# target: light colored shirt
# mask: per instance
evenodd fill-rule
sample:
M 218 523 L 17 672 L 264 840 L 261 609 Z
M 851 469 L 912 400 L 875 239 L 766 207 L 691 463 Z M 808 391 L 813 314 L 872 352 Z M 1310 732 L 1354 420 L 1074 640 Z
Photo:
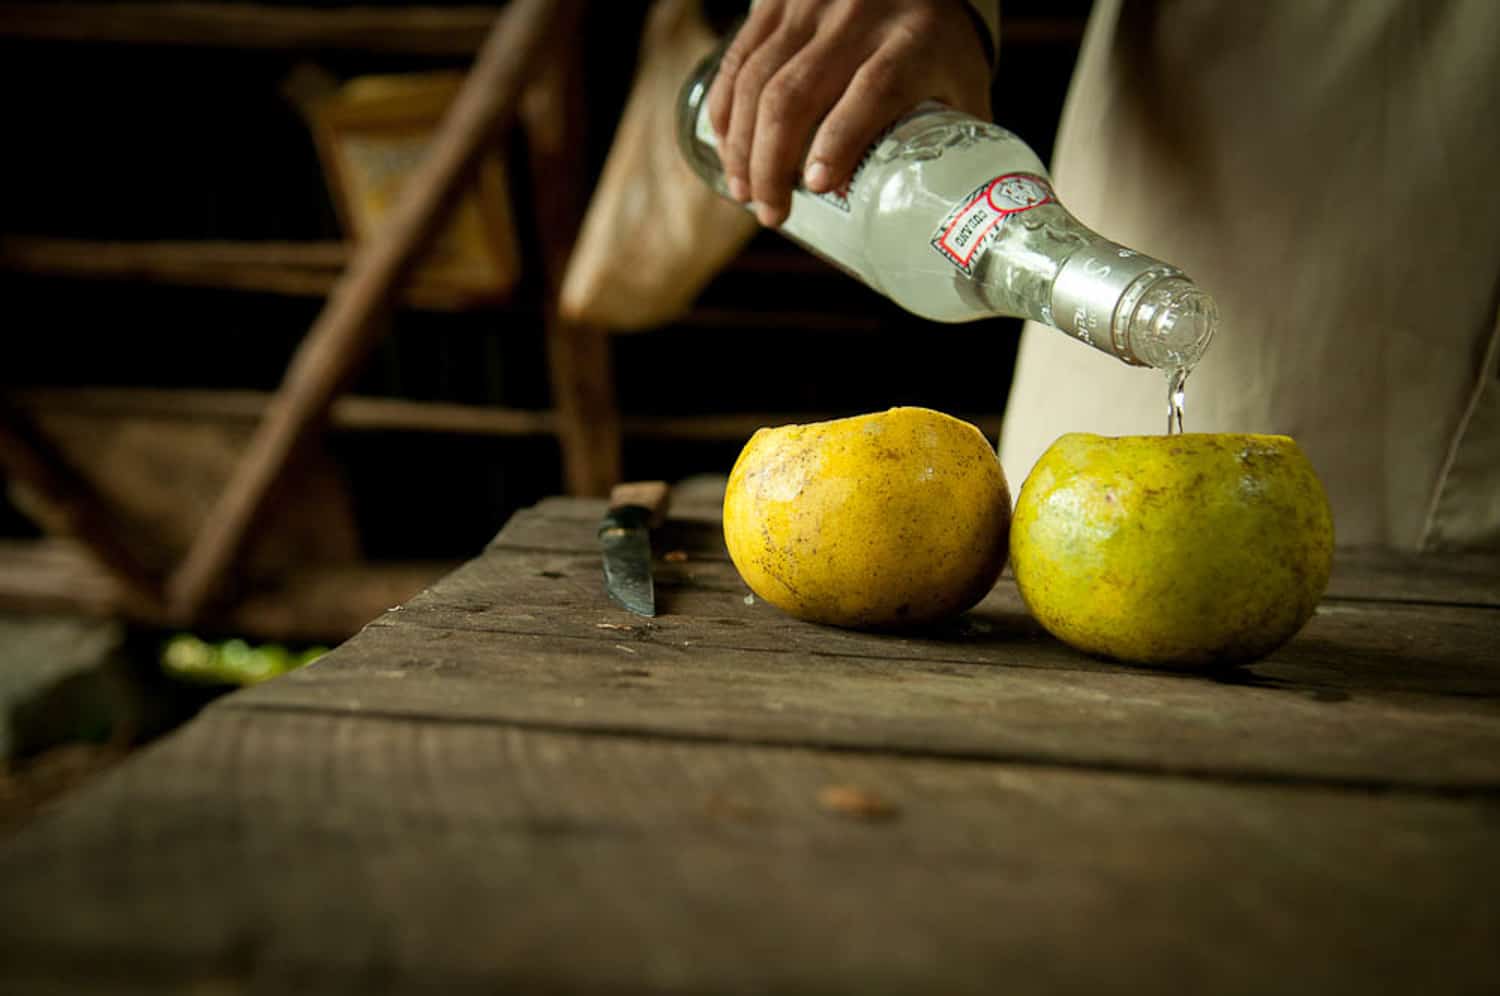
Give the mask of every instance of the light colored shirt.
M 1097 0 L 1058 134 L 1054 179 L 1061 202 L 1100 234 L 1181 267 L 1219 301 L 1223 324 L 1188 386 L 1188 431 L 1285 433 L 1296 438 L 1328 487 L 1339 543 L 1413 549 L 1500 547 L 1500 146 L 1494 129 L 1500 120 L 1500 3 L 1480 0 L 1304 0 L 1286 4 Z M 1025 331 L 1002 434 L 1001 459 L 1014 487 L 1048 445 L 1064 432 L 1159 433 L 1165 429 L 1166 391 L 1161 374 L 1127 366 L 1054 330 L 1032 325 Z

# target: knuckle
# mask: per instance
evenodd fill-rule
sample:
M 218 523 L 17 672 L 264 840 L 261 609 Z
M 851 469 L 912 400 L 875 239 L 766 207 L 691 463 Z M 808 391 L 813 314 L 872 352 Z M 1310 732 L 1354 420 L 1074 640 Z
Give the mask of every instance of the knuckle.
M 918 6 L 906 12 L 905 16 L 895 27 L 897 37 L 905 37 L 909 42 L 931 37 L 948 23 L 948 18 L 944 17 L 936 9 L 930 6 Z
M 795 112 L 805 105 L 809 90 L 805 78 L 798 73 L 783 71 L 772 78 L 764 87 L 761 97 L 761 112 L 782 117 Z
M 859 138 L 855 130 L 847 120 L 830 117 L 821 127 L 812 151 L 814 157 L 820 159 L 836 172 L 852 168 L 863 150 L 858 144 Z
M 900 65 L 894 58 L 877 56 L 866 62 L 857 75 L 854 85 L 858 87 L 862 97 L 867 100 L 882 100 L 897 96 L 901 89 L 903 76 Z
M 944 23 L 927 12 L 912 11 L 902 18 L 890 24 L 883 37 L 875 58 L 903 66 L 915 66 L 923 61 L 941 66 L 947 62 L 940 57 L 941 53 L 937 40 L 943 33 Z
M 746 54 L 740 44 L 736 41 L 725 51 L 719 62 L 718 73 L 721 78 L 733 77 L 742 69 L 746 59 Z
M 816 151 L 824 158 L 831 154 L 841 153 L 849 142 L 851 130 L 848 112 L 835 111 L 827 116 L 820 125 L 815 140 Z
M 727 122 L 730 109 L 730 92 L 723 77 L 720 77 L 710 89 L 707 102 L 710 118 L 718 130 L 722 131 Z
M 722 144 L 719 151 L 721 162 L 730 173 L 740 173 L 747 157 L 743 141 L 736 136 L 730 136 Z
M 735 75 L 733 89 L 736 102 L 745 101 L 748 106 L 754 106 L 766 81 L 766 73 L 756 60 L 745 63 Z
M 750 176 L 757 199 L 774 204 L 786 199 L 794 182 L 795 168 L 787 161 L 789 148 L 784 142 L 772 139 L 759 144 L 750 165 Z
M 756 179 L 773 185 L 780 180 L 780 174 L 783 170 L 782 162 L 786 157 L 787 144 L 781 135 L 773 133 L 758 137 L 750 162 L 750 171 Z

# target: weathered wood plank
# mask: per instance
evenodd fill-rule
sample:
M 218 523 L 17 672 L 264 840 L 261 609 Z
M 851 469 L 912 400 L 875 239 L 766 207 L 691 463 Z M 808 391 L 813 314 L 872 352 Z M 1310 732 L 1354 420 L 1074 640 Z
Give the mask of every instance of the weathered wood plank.
M 1500 555 L 1480 553 L 1418 555 L 1359 548 L 1341 548 L 1336 553 L 1334 571 L 1326 597 L 1336 600 L 1467 605 L 1500 608 Z M 493 541 L 492 546 L 583 553 L 593 550 L 592 525 L 604 511 L 602 503 L 553 497 L 515 515 Z M 715 509 L 700 505 L 688 510 L 674 509 L 674 518 L 683 520 L 681 532 L 672 532 L 680 523 L 668 522 L 660 549 L 681 548 L 700 557 L 727 558 Z
M 731 564 L 690 554 L 681 562 L 660 561 L 654 566 L 661 614 L 647 625 L 615 608 L 604 593 L 598 554 L 549 553 L 493 548 L 381 622 L 460 632 L 508 633 L 615 640 L 618 625 L 670 643 L 687 641 L 703 652 L 732 649 L 801 655 L 805 658 L 864 657 L 921 663 L 1116 673 L 1163 673 L 1082 655 L 1048 636 L 1028 613 L 1012 579 L 1002 578 L 982 603 L 958 620 L 926 630 L 897 633 L 859 632 L 800 622 L 751 597 Z M 1273 686 L 1310 694 L 1403 694 L 1470 697 L 1500 697 L 1500 643 L 1494 638 L 1500 619 L 1493 610 L 1447 606 L 1328 602 L 1294 640 L 1264 660 L 1217 676 L 1220 684 Z
M 487 548 L 590 554 L 597 551 L 596 527 L 608 505 L 603 499 L 579 498 L 576 505 L 548 499 L 533 508 L 517 511 Z M 674 496 L 668 521 L 653 535 L 653 549 L 680 549 L 699 557 L 709 557 L 725 561 L 729 559 L 719 519 L 719 507 L 700 502 L 685 512 L 683 502 Z
M 470 565 L 308 668 L 224 701 L 223 709 L 289 709 L 450 719 L 749 743 L 770 742 L 1024 762 L 1041 765 L 1169 772 L 1238 780 L 1298 780 L 1500 794 L 1500 663 L 1393 656 L 1383 675 L 1367 679 L 1351 635 L 1369 635 L 1375 618 L 1319 617 L 1301 653 L 1293 646 L 1245 675 L 1224 679 L 1124 669 L 1084 657 L 1036 633 L 1030 620 L 1013 610 L 983 609 L 945 638 L 846 633 L 789 620 L 764 604 L 746 605 L 738 593 L 662 588 L 667 614 L 648 623 L 613 607 L 594 591 L 595 608 L 581 608 L 570 577 L 552 578 L 528 590 L 483 561 Z M 1405 675 L 1401 667 L 1438 671 L 1438 678 Z M 1429 694 L 1452 686 L 1469 694 Z
M 1493 992 L 1499 981 L 1500 812 L 1493 801 L 1262 786 L 802 751 L 558 735 L 476 726 L 215 711 L 0 845 L 0 988 L 31 992 L 257 991 L 380 992 L 996 992 L 1211 992 L 1218 993 Z M 889 801 L 895 816 L 870 823 L 819 807 L 828 785 L 851 785 Z
M 951 625 L 922 632 L 877 635 L 801 623 L 751 598 L 725 555 L 716 523 L 676 519 L 656 534 L 657 550 L 682 549 L 687 560 L 656 564 L 662 615 L 648 623 L 616 609 L 604 595 L 597 552 L 575 537 L 592 533 L 594 502 L 550 503 L 517 517 L 486 554 L 375 623 L 364 638 L 315 667 L 235 700 L 235 705 L 377 712 L 739 740 L 803 743 L 1196 773 L 1211 777 L 1308 779 L 1490 791 L 1500 788 L 1500 657 L 1494 610 L 1437 605 L 1328 602 L 1297 638 L 1261 663 L 1213 677 L 1170 674 L 1089 658 L 1053 640 L 1028 616 L 1012 581 L 1004 578 L 979 607 Z

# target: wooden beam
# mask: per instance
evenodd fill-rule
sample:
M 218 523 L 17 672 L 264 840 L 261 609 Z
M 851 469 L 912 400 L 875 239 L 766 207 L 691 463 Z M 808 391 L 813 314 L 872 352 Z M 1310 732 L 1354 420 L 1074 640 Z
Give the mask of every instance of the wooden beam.
M 276 396 L 268 392 L 121 388 L 45 388 L 21 390 L 10 394 L 15 403 L 26 410 L 44 412 L 69 412 L 109 416 L 148 417 L 244 422 L 262 420 Z M 552 435 L 557 423 L 552 411 L 517 409 L 363 396 L 345 395 L 334 401 L 329 413 L 329 427 L 334 430 L 437 432 L 499 436 Z
M 228 241 L 147 241 L 117 242 L 60 238 L 0 237 L 0 270 L 43 276 L 136 281 L 181 286 L 196 286 L 293 296 L 327 296 L 354 254 L 352 247 L 342 242 Z M 679 326 L 736 329 L 870 332 L 889 328 L 889 320 L 870 314 L 699 307 L 689 311 L 675 324 Z M 432 310 L 457 311 L 498 306 L 496 298 L 424 278 L 419 272 L 398 293 L 403 304 Z M 818 258 L 801 251 L 794 254 L 749 253 L 731 264 L 730 271 L 761 275 L 799 274 L 847 279 Z
M 389 7 L 361 6 L 315 9 L 270 4 L 30 2 L 0 4 L 0 37 L 44 41 L 125 43 L 281 50 L 334 49 L 437 55 L 473 55 L 501 11 L 500 7 Z
M 295 450 L 324 423 L 332 401 L 373 344 L 374 319 L 383 312 L 397 286 L 446 217 L 452 199 L 480 149 L 512 115 L 560 20 L 574 4 L 545 0 L 514 0 L 496 23 L 450 110 L 444 117 L 419 168 L 402 189 L 391 216 L 371 241 L 360 245 L 326 305 L 294 356 L 274 405 L 182 564 L 167 582 L 168 605 L 177 618 L 192 619 L 215 592 Z
M 336 272 L 348 263 L 351 253 L 346 243 L 331 241 L 238 241 L 216 240 L 104 241 L 61 238 L 0 237 L 0 266 L 23 271 L 134 276 L 191 277 L 196 271 L 253 266 Z
M 555 435 L 557 428 L 556 414 L 549 410 L 532 410 L 366 397 L 344 397 L 335 402 L 332 411 L 332 427 L 340 430 L 399 431 L 499 436 L 534 436 Z
M 0 270 L 41 276 L 132 281 L 178 286 L 194 286 L 289 296 L 320 297 L 328 295 L 352 256 L 353 248 L 341 242 L 227 241 L 143 241 L 121 242 L 71 239 L 0 237 Z M 452 311 L 494 306 L 500 302 L 494 297 L 428 279 L 418 274 L 399 292 L 402 304 L 431 310 Z
M 603 496 L 622 478 L 622 428 L 613 385 L 612 357 L 609 331 L 602 328 L 568 321 L 552 313 L 546 329 L 547 356 L 554 406 L 558 416 L 557 432 L 562 453 L 564 484 L 568 494 L 579 496 Z
M 621 432 L 613 379 L 609 331 L 605 328 L 565 320 L 558 307 L 561 283 L 582 222 L 587 188 L 583 161 L 577 150 L 583 147 L 584 97 L 577 31 L 569 33 L 560 51 L 554 51 L 543 76 L 529 88 L 520 113 L 526 135 L 547 296 L 544 309 L 548 368 L 567 493 L 575 495 L 603 496 L 621 479 Z
M 76 412 L 106 416 L 180 418 L 254 422 L 265 416 L 274 396 L 268 392 L 118 388 L 46 388 L 16 391 L 10 396 L 17 406 L 35 412 Z M 347 395 L 335 400 L 329 414 L 329 427 L 334 430 L 432 432 L 494 436 L 543 436 L 558 433 L 558 418 L 552 410 L 533 410 Z M 619 424 L 625 436 L 668 440 L 727 441 L 747 439 L 756 429 L 766 426 L 809 423 L 840 417 L 849 413 L 803 411 L 799 412 L 742 412 L 721 414 L 623 415 Z M 1003 418 L 998 414 L 958 414 L 993 439 L 998 437 Z

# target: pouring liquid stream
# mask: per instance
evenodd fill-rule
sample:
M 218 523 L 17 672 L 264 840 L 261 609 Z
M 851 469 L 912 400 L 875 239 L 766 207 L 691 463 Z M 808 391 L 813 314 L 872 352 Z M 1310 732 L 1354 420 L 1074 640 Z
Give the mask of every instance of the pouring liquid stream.
M 1182 434 L 1185 402 L 1185 386 L 1189 370 L 1180 366 L 1167 371 L 1168 402 L 1167 419 L 1167 435 Z

